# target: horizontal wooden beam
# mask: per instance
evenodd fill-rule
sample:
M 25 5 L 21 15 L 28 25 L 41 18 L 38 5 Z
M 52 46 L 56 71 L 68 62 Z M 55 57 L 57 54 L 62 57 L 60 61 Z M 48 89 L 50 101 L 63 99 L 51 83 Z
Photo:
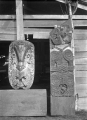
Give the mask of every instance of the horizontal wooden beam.
M 43 35 L 43 36 L 42 35 L 43 39 L 47 37 L 45 36 L 44 35 L 45 34 L 46 34 L 48 39 L 49 34 L 52 30 L 52 28 L 33 28 L 27 27 L 29 28 L 24 28 L 24 32 L 27 34 L 38 34 L 36 33 L 41 34 Z M 87 30 L 81 29 L 75 29 L 74 32 L 74 38 L 78 40 L 78 39 L 81 40 L 87 40 Z M 17 34 L 16 31 L 17 30 L 15 26 L 15 28 L 13 27 L 2 27 L 4 28 L 0 27 L 0 34 L 14 34 L 12 35 Z M 39 36 L 38 35 L 38 37 L 39 37 Z
M 75 71 L 75 77 L 87 77 L 87 71 Z
M 32 19 L 32 20 L 36 19 L 34 20 L 39 19 L 37 20 L 41 19 L 45 20 L 48 19 L 46 20 L 55 19 L 53 20 L 58 19 L 68 19 L 68 15 L 60 15 L 62 14 L 58 15 L 51 15 L 47 14 L 49 15 L 23 15 L 23 19 L 25 20 L 29 20 Z M 0 15 L 0 20 L 15 20 L 16 19 L 16 15 Z M 80 19 L 84 20 L 87 19 L 87 16 L 85 15 L 74 15 L 73 14 L 72 19 Z
M 87 73 L 87 65 L 83 65 L 85 64 L 81 65 L 76 65 L 75 68 L 76 71 L 86 71 Z
M 87 84 L 87 77 L 76 77 L 75 80 L 77 85 L 80 84 Z
M 87 84 L 77 84 L 76 87 L 76 93 L 78 93 L 79 97 L 85 97 L 86 96 L 87 98 Z
M 84 86 L 85 84 L 83 85 L 83 84 L 78 85 L 78 87 L 76 86 L 76 90 L 75 91 L 76 91 L 76 95 L 78 93 L 79 97 L 87 97 L 87 89 L 84 88 Z M 87 87 L 87 84 L 86 84 L 86 87 Z M 83 86 L 82 85 L 83 85 Z
M 75 59 L 75 64 L 78 65 L 82 65 L 80 64 L 84 65 L 83 64 L 86 65 L 87 65 L 87 58 L 81 58 L 79 59 Z M 87 73 L 86 72 L 86 74 L 87 74 Z
M 59 26 L 65 22 L 67 20 L 24 20 L 23 25 L 24 23 L 24 28 L 30 28 L 28 27 L 33 28 L 40 28 L 38 29 L 43 28 L 50 28 L 48 29 L 53 28 L 54 28 L 55 25 L 58 25 Z M 1 29 L 6 28 L 16 28 L 16 20 L 0 20 L 0 28 L 3 28 Z M 86 26 L 87 28 L 87 20 L 73 20 L 73 22 L 74 26 L 81 27 L 82 26 Z
M 80 110 L 84 111 L 82 110 L 87 111 L 87 97 L 82 97 L 78 99 L 76 104 L 77 106 L 77 110 L 80 111 L 82 111 Z
M 87 58 L 87 51 L 76 51 L 75 54 L 75 58 L 77 59 L 80 58 L 78 59 L 83 58 Z

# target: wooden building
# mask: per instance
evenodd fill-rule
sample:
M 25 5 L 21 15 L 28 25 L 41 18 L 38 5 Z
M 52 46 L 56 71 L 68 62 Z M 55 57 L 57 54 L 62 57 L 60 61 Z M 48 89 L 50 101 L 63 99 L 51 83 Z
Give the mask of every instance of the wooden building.
M 65 21 L 68 19 L 67 11 L 67 7 L 64 2 L 64 0 L 59 0 L 57 1 L 37 1 L 39 2 L 31 1 L 23 1 L 23 26 L 20 25 L 21 29 L 23 27 L 25 40 L 28 40 L 27 39 L 35 45 L 35 59 L 36 67 L 35 80 L 33 85 L 31 89 L 38 89 L 42 89 L 41 92 L 38 90 L 34 93 L 35 92 L 30 93 L 32 92 L 26 94 L 25 97 L 29 94 L 31 97 L 33 93 L 33 100 L 36 93 L 37 99 L 36 102 L 43 102 L 44 106 L 42 113 L 39 107 L 39 113 L 38 112 L 33 116 L 37 115 L 36 116 L 42 115 L 42 116 L 46 115 L 47 110 L 49 114 L 50 108 L 45 108 L 47 107 L 46 105 L 50 106 L 50 57 L 49 49 L 50 51 L 49 44 L 49 34 L 54 27 L 56 25 L 60 25 Z M 74 35 L 75 59 L 75 93 L 76 97 L 75 108 L 77 110 L 86 110 L 87 112 L 87 2 L 83 3 L 82 1 L 78 3 L 78 8 L 76 12 L 73 16 L 74 31 Z M 9 44 L 13 41 L 17 40 L 16 13 L 17 5 L 15 8 L 15 0 L 13 2 L 11 1 L 7 3 L 6 1 L 0 1 L 0 54 L 3 55 L 8 56 L 8 52 Z M 5 91 L 3 90 L 7 90 L 10 97 L 9 89 L 10 90 L 12 89 L 8 83 L 8 79 L 4 79 L 4 74 L 7 78 L 7 65 L 4 69 L 1 65 L 1 76 L 0 85 L 1 89 L 0 92 L 0 96 L 6 95 Z M 38 110 L 36 110 L 39 105 L 34 106 L 36 111 Z M 14 116 L 18 113 L 12 114 L 14 113 L 9 114 Z M 3 115 L 9 115 L 8 111 L 7 113 Z M 2 60 L 0 64 L 4 64 Z M 17 92 L 16 97 L 20 94 L 18 93 Z M 28 114 L 24 113 L 23 115 L 25 116 Z M 25 92 L 21 93 L 21 95 L 26 93 Z M 30 113 L 31 117 L 34 114 Z M 41 100 L 41 101 L 38 99 L 40 96 Z M 13 96 L 13 99 L 15 99 L 15 96 Z M 20 103 L 20 99 L 17 101 Z M 20 11 L 21 6 L 18 10 Z M 5 58 L 5 64 L 6 62 L 6 58 Z M 46 96 L 46 92 L 47 90 L 47 94 Z M 11 99 L 11 96 L 10 98 L 7 99 Z M 19 114 L 21 115 L 20 111 Z M 21 17 L 20 20 L 21 22 Z M 41 103 L 40 104 L 43 106 Z M 20 104 L 18 105 L 21 106 Z

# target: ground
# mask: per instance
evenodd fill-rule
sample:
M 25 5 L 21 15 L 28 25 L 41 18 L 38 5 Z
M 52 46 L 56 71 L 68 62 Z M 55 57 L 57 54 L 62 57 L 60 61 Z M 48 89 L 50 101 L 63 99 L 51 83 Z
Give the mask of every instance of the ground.
M 76 112 L 75 116 L 60 116 L 54 117 L 52 116 L 53 117 L 48 116 L 44 117 L 0 117 L 0 120 L 87 120 L 87 112 L 81 111 L 80 112 Z

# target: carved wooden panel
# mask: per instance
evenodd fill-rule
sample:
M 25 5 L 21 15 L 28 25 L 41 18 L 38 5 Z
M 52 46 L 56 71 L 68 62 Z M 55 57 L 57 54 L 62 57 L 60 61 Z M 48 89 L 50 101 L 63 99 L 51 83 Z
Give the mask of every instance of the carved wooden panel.
M 68 97 L 73 96 L 74 92 L 74 86 L 73 88 L 74 84 L 74 79 L 73 81 L 74 77 L 72 72 L 61 73 L 57 72 L 52 72 L 51 75 L 51 95 L 53 96 L 57 96 L 61 97 L 66 96 Z
M 54 45 L 68 44 L 71 42 L 72 38 L 72 33 L 70 31 L 71 29 L 67 22 L 66 22 L 60 26 L 53 29 L 50 33 L 50 39 Z M 68 20 L 68 22 L 69 22 L 69 21 Z
M 32 85 L 34 80 L 35 62 L 34 53 L 34 45 L 31 43 L 27 41 L 25 41 L 19 40 L 21 41 L 16 41 L 11 43 L 9 47 L 9 64 L 8 71 L 10 86 L 11 84 L 12 88 L 17 89 L 21 88 L 25 89 L 29 89 Z
M 50 42 L 50 78 L 51 82 L 50 80 L 51 90 L 51 95 L 55 97 L 69 97 L 74 96 L 74 73 L 73 58 L 73 54 L 71 46 L 71 42 L 72 38 L 71 28 L 68 22 L 70 22 L 69 20 L 67 21 L 63 24 L 62 25 L 55 28 L 50 32 L 50 38 L 49 36 Z

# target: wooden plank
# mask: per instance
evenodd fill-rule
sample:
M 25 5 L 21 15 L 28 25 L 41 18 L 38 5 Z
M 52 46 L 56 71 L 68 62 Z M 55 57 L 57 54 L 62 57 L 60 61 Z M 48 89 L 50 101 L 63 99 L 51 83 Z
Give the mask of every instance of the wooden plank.
M 36 20 L 37 19 L 46 19 L 44 20 L 49 19 L 47 20 L 52 19 L 68 19 L 68 15 L 23 15 L 23 19 L 27 19 L 25 20 L 29 19 L 27 20 L 34 19 Z M 0 15 L 0 20 L 4 19 L 5 20 L 15 20 L 16 18 L 16 16 L 14 15 Z M 87 19 L 87 16 L 83 15 L 73 15 L 72 18 L 75 19 Z
M 76 101 L 77 109 L 78 111 L 83 110 L 87 110 L 87 97 L 82 97 L 84 98 L 80 98 Z
M 87 51 L 87 40 L 75 40 L 75 45 L 76 51 Z
M 75 39 L 76 52 L 77 51 L 87 51 L 87 46 L 86 48 L 87 43 L 86 38 L 87 36 L 86 34 L 87 30 L 86 32 L 83 30 L 84 31 L 80 30 L 79 29 L 79 33 L 78 35 L 78 30 L 76 30 Z M 33 38 L 38 39 L 49 39 L 49 34 L 52 29 L 48 30 L 50 29 L 42 29 L 28 28 L 24 28 L 24 34 L 33 34 Z M 3 28 L 5 29 L 0 29 L 0 36 L 7 35 L 8 38 L 8 35 L 16 35 L 16 28 Z M 80 39 L 80 35 L 84 36 L 84 38 L 80 40 L 79 37 Z
M 87 84 L 76 84 L 76 90 L 86 90 L 87 92 Z
M 87 71 L 75 71 L 75 77 L 87 77 Z
M 76 65 L 75 68 L 76 71 L 87 71 L 87 65 Z
M 55 97 L 51 96 L 51 115 L 55 116 L 60 115 L 66 115 L 70 116 L 71 115 L 75 115 L 75 98 L 73 97 Z
M 87 51 L 75 51 L 75 59 L 83 58 L 87 58 Z
M 17 40 L 17 35 L 9 35 L 1 34 L 0 37 L 0 41 L 12 41 Z
M 87 97 L 87 90 L 85 90 L 75 89 L 77 95 L 78 92 L 78 96 L 81 97 Z
M 17 40 L 24 40 L 24 36 L 23 23 L 23 11 L 22 4 L 22 0 L 16 0 L 16 20 L 17 34 Z
M 76 84 L 76 90 L 75 90 L 77 95 L 78 92 L 79 97 L 86 97 L 87 95 L 87 84 Z
M 26 27 L 50 27 L 48 28 L 52 27 L 51 28 L 55 26 L 56 25 L 60 25 L 66 21 L 67 20 L 24 20 L 23 25 L 24 23 L 24 27 L 28 28 Z M 15 20 L 0 20 L 0 27 L 3 28 L 7 27 L 11 28 L 12 27 L 13 28 L 14 27 L 15 29 L 16 25 L 16 24 Z M 85 20 L 73 20 L 74 24 L 74 26 L 87 26 L 87 21 Z
M 36 20 L 37 19 L 46 19 L 44 20 L 49 19 L 47 20 L 52 19 L 68 19 L 68 15 L 23 15 L 23 19 L 27 19 L 25 20 L 29 19 L 27 20 L 34 19 Z M 4 19 L 5 20 L 15 20 L 16 18 L 16 16 L 14 15 L 0 15 L 0 20 Z M 87 19 L 87 16 L 83 15 L 73 15 L 72 18 L 75 19 Z
M 74 35 L 75 41 L 77 38 L 77 40 L 87 40 L 85 39 L 84 38 L 84 34 L 87 39 L 87 30 L 81 29 L 75 29 L 74 31 Z M 51 33 L 52 28 L 32 28 L 28 27 L 30 28 L 24 28 L 24 29 L 27 33 L 29 31 L 30 32 L 31 31 L 32 33 L 39 32 L 37 33 L 44 32 L 42 33 L 47 32 L 49 34 L 50 31 Z M 5 33 L 12 34 L 16 34 L 16 32 L 17 28 L 15 27 L 9 27 L 5 25 L 5 26 L 2 27 L 1 25 L 0 29 L 0 33 Z M 81 35 L 83 38 L 83 39 L 82 38 L 80 39 Z M 3 25 L 3 20 L 2 23 Z M 11 20 L 10 22 L 12 22 Z M 6 21 L 5 20 L 5 22 L 6 22 Z M 8 21 L 7 20 L 7 22 L 8 22 Z M 16 27 L 16 24 L 15 25 Z M 79 37 L 80 38 L 78 38 L 78 37 Z
M 87 58 L 79 58 L 81 59 L 76 59 L 75 62 L 76 65 L 78 65 L 81 64 L 79 65 L 83 64 L 85 64 L 83 65 L 87 64 Z
M 58 21 L 60 20 L 35 20 L 37 21 L 33 20 L 25 20 L 24 23 L 24 27 L 54 27 L 56 25 L 60 25 L 65 22 L 64 20 Z M 74 21 L 74 26 L 87 26 L 87 21 L 85 20 L 74 20 L 73 23 Z
M 68 19 L 68 15 L 24 15 L 24 19 L 46 19 L 44 20 L 49 19 Z M 87 16 L 83 15 L 74 15 L 73 14 L 72 19 L 87 19 Z
M 0 90 L 0 116 L 45 116 L 47 113 L 47 101 L 46 90 L 44 89 L 34 89 L 30 90 Z
M 76 77 L 75 80 L 77 85 L 80 84 L 87 84 L 87 77 Z
M 75 30 L 74 35 L 74 40 L 87 40 L 87 36 L 86 32 L 87 32 L 86 30 Z M 79 32 L 79 33 L 78 34 L 78 32 Z M 84 33 L 83 34 L 83 32 L 84 32 Z
M 49 37 L 49 33 L 50 33 L 52 29 L 50 29 L 44 28 L 46 29 L 39 28 L 41 29 L 35 28 L 24 28 L 24 33 L 27 34 L 33 34 L 34 36 L 34 38 L 43 39 L 48 39 Z M 77 40 L 87 40 L 87 33 L 86 35 L 87 31 L 87 30 L 83 30 L 79 29 L 81 30 L 75 30 L 74 35 L 74 39 Z M 0 28 L 0 34 L 18 34 L 16 32 L 16 28 L 3 27 L 5 28 Z

